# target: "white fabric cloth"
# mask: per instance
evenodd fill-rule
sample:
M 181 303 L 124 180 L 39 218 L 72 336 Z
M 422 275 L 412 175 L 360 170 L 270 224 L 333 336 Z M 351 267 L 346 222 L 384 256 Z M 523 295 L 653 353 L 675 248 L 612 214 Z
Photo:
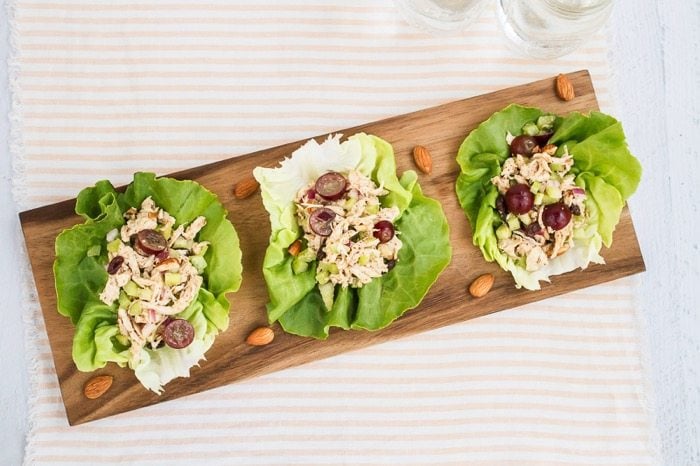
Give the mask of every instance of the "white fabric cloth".
M 161 174 L 469 96 L 585 67 L 591 71 L 602 109 L 609 107 L 605 37 L 596 35 L 581 51 L 556 61 L 538 62 L 515 55 L 504 46 L 491 9 L 469 30 L 455 37 L 431 37 L 401 22 L 390 1 L 285 0 L 257 2 L 115 1 L 63 3 L 49 0 L 16 1 L 13 6 L 12 36 L 16 55 L 13 66 L 15 188 L 18 202 L 24 209 L 75 196 L 81 188 L 105 177 L 117 184 L 128 182 L 135 170 L 154 170 Z M 623 280 L 524 307 L 76 427 L 67 425 L 39 307 L 30 292 L 27 301 L 27 347 L 32 364 L 27 464 L 309 464 L 332 463 L 361 464 L 649 464 L 655 462 L 633 300 L 633 280 Z

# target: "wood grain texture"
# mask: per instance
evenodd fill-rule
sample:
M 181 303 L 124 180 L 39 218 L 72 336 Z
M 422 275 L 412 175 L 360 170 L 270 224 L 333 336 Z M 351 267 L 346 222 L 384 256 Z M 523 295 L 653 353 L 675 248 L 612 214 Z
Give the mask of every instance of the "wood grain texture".
M 552 78 L 340 131 L 346 136 L 362 131 L 384 138 L 394 146 L 399 174 L 414 167 L 412 148 L 419 144 L 429 148 L 433 158 L 433 174 L 419 176 L 419 181 L 426 194 L 441 201 L 450 225 L 454 258 L 419 307 L 409 312 L 386 329 L 376 332 L 334 331 L 326 342 L 284 334 L 277 324 L 275 341 L 268 346 L 254 347 L 245 344 L 245 338 L 254 329 L 267 323 L 265 308 L 267 296 L 261 268 L 269 234 L 269 223 L 259 193 L 244 200 L 234 199 L 233 188 L 237 182 L 248 177 L 256 166 L 274 166 L 305 142 L 300 141 L 176 173 L 171 177 L 196 180 L 219 196 L 239 234 L 243 253 L 244 280 L 239 292 L 230 296 L 232 303 L 230 328 L 218 337 L 201 368 L 193 368 L 190 378 L 176 380 L 167 385 L 164 396 L 156 396 L 141 386 L 131 371 L 112 364 L 97 372 L 114 375 L 114 385 L 102 398 L 88 401 L 82 394 L 82 385 L 96 373 L 79 373 L 71 360 L 72 323 L 57 313 L 52 270 L 55 238 L 62 230 L 82 221 L 73 213 L 75 199 L 21 213 L 20 217 L 69 424 L 78 424 L 194 393 L 390 340 L 463 321 L 640 272 L 645 268 L 629 212 L 624 210 L 617 228 L 613 247 L 602 252 L 608 264 L 557 276 L 538 293 L 515 289 L 513 279 L 495 264 L 485 262 L 479 250 L 472 245 L 468 223 L 454 193 L 454 183 L 459 171 L 455 158 L 459 145 L 469 132 L 493 113 L 512 103 L 535 106 L 560 115 L 574 110 L 587 111 L 598 109 L 593 86 L 587 70 L 568 74 L 576 90 L 577 97 L 568 103 L 556 98 Z M 487 297 L 476 300 L 468 295 L 467 287 L 474 278 L 488 272 L 495 274 L 496 282 Z

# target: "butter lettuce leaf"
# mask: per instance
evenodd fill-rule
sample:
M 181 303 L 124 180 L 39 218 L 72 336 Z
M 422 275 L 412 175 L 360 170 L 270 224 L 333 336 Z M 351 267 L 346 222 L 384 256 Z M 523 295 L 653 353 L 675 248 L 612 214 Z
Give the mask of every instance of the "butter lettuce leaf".
M 90 371 L 103 367 L 109 362 L 131 366 L 144 386 L 159 393 L 163 385 L 175 377 L 188 376 L 190 367 L 201 360 L 219 332 L 228 328 L 230 302 L 225 294 L 239 290 L 242 278 L 241 252 L 237 234 L 217 196 L 195 182 L 156 177 L 153 173 L 135 173 L 133 181 L 124 192 L 118 192 L 109 181 L 101 181 L 81 191 L 76 201 L 76 213 L 83 217 L 84 222 L 62 232 L 56 239 L 56 258 L 54 262 L 54 273 L 59 313 L 70 318 L 76 327 L 73 342 L 72 356 L 79 370 Z M 190 222 L 200 215 L 206 217 L 207 223 L 198 236 L 199 241 L 210 241 L 210 246 L 205 255 L 207 265 L 203 273 L 203 284 L 195 301 L 184 311 L 176 316 L 189 320 L 195 328 L 195 342 L 181 351 L 165 347 L 155 350 L 145 350 L 141 359 L 137 361 L 132 360 L 128 347 L 120 342 L 117 324 L 117 303 L 107 306 L 98 299 L 107 281 L 107 254 L 105 236 L 112 229 L 119 228 L 125 223 L 123 215 L 127 209 L 140 206 L 141 202 L 149 196 L 176 219 L 176 225 Z M 99 247 L 99 255 L 88 255 L 88 249 Z
M 549 281 L 549 277 L 585 267 L 590 263 L 604 263 L 600 253 L 603 244 L 609 247 L 625 201 L 635 192 L 641 177 L 641 164 L 629 151 L 620 122 L 608 115 L 598 112 L 583 114 L 575 112 L 555 120 L 555 131 L 550 142 L 561 146 L 565 144 L 575 160 L 571 171 L 576 177 L 576 184 L 585 189 L 587 194 L 586 206 L 589 217 L 586 226 L 577 230 L 574 236 L 574 246 L 565 254 L 551 260 L 548 265 L 535 272 L 530 272 L 499 250 L 495 230 L 502 222 L 494 206 L 499 193 L 489 180 L 500 173 L 501 166 L 511 154 L 505 137 L 509 132 L 514 135 L 521 134 L 523 125 L 546 113 L 540 109 L 511 105 L 494 114 L 468 135 L 461 145 L 456 159 L 461 170 L 456 182 L 455 189 L 461 206 L 471 226 L 474 245 L 478 246 L 487 261 L 496 261 L 503 269 L 512 273 L 517 286 L 533 290 L 540 288 L 539 281 Z
M 340 143 L 340 135 L 330 138 L 321 144 L 311 140 L 296 151 L 277 168 L 255 168 L 254 175 L 261 185 L 263 202 L 270 216 L 271 230 L 270 242 L 262 265 L 270 300 L 267 307 L 269 322 L 279 321 L 286 332 L 322 339 L 327 338 L 331 328 L 376 330 L 385 327 L 409 310 L 417 306 L 452 258 L 447 221 L 439 203 L 423 195 L 417 183 L 417 175 L 412 171 L 405 172 L 400 181 L 396 174 L 396 166 L 392 146 L 380 138 L 360 133 Z M 403 243 L 396 266 L 388 273 L 359 289 L 336 287 L 334 303 L 330 311 L 326 311 L 315 277 L 315 261 L 304 273 L 294 274 L 287 249 L 301 234 L 296 218 L 294 199 L 299 190 L 327 171 L 347 172 L 352 169 L 358 170 L 389 191 L 380 200 L 383 206 L 396 206 L 400 213 L 395 223 Z

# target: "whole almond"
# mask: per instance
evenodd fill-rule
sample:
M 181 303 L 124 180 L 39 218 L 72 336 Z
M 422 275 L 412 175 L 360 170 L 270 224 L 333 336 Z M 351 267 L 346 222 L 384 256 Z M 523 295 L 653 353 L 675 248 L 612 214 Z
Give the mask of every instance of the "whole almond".
M 245 179 L 241 181 L 235 186 L 234 191 L 234 196 L 238 199 L 244 199 L 250 196 L 258 190 L 259 184 L 255 178 L 251 177 Z
M 104 394 L 111 386 L 113 382 L 113 377 L 109 375 L 101 375 L 93 378 L 88 381 L 84 386 L 84 394 L 86 398 L 90 399 L 94 399 L 98 398 Z
M 469 293 L 475 298 L 480 298 L 486 295 L 491 289 L 494 283 L 495 279 L 494 275 L 488 273 L 479 276 L 473 281 L 469 287 Z
M 292 243 L 289 247 L 288 250 L 289 254 L 295 257 L 298 255 L 301 250 L 302 244 L 301 240 L 299 239 L 298 239 Z
M 575 93 L 573 85 L 567 76 L 560 74 L 555 78 L 555 89 L 557 94 L 559 98 L 565 101 L 570 101 L 575 97 Z
M 430 174 L 432 170 L 432 158 L 429 152 L 425 147 L 419 145 L 414 147 L 413 152 L 414 161 L 418 169 L 422 172 L 426 174 Z
M 252 346 L 263 346 L 268 344 L 272 342 L 274 338 L 274 331 L 269 327 L 259 327 L 252 331 L 246 339 L 246 343 Z

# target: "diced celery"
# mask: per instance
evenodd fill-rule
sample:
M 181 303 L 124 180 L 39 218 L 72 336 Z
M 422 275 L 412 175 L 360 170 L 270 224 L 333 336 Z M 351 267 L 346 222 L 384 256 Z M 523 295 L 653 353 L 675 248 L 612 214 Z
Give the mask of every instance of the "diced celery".
M 141 288 L 134 282 L 133 281 L 129 281 L 123 288 L 124 292 L 129 296 L 132 297 L 139 297 L 141 292 Z
M 555 203 L 559 201 L 559 198 L 556 198 L 545 194 L 542 200 L 542 203 L 547 205 Z
M 519 214 L 518 218 L 522 224 L 526 225 L 525 226 L 529 225 L 532 221 L 528 213 L 520 215 Z
M 117 342 L 123 346 L 127 347 L 130 346 L 130 342 L 128 338 L 124 335 L 120 334 L 116 334 L 114 338 L 118 341 Z
M 197 256 L 193 256 L 189 257 L 190 262 L 201 275 L 207 266 L 207 263 L 205 259 L 200 255 L 195 255 Z
M 519 218 L 512 214 L 508 214 L 506 220 L 508 224 L 508 226 L 512 231 L 516 230 L 520 228 L 520 223 Z
M 165 285 L 171 287 L 175 286 L 181 283 L 182 278 L 181 274 L 177 273 L 166 272 L 164 278 Z
M 547 196 L 553 198 L 557 200 L 561 199 L 562 195 L 561 191 L 559 188 L 552 186 L 547 186 L 545 193 Z
M 153 294 L 151 289 L 141 289 L 139 295 L 140 298 L 145 301 L 150 301 L 152 298 Z
M 329 274 L 335 274 L 339 273 L 339 270 L 338 266 L 334 263 L 329 263 L 328 265 L 327 263 L 326 270 L 327 270 Z
M 553 127 L 556 117 L 555 115 L 542 115 L 537 119 L 537 123 L 536 124 L 539 128 L 541 130 L 551 130 Z
M 503 224 L 497 228 L 496 231 L 496 235 L 498 239 L 506 239 L 511 237 L 511 231 L 508 226 L 507 224 Z
M 123 309 L 128 309 L 131 303 L 131 301 L 127 295 L 124 291 L 120 291 L 119 300 L 119 307 Z
M 534 199 L 534 204 L 537 205 L 541 205 L 544 199 L 544 194 L 540 192 L 536 193 Z
M 540 130 L 540 128 L 533 122 L 527 122 L 522 128 L 523 133 L 526 135 L 530 136 L 534 136 L 538 134 Z
M 561 164 L 557 163 L 552 163 L 551 165 L 550 163 L 550 168 L 554 171 L 560 171 L 564 170 L 565 166 Z
M 317 281 L 318 281 L 319 285 L 323 285 L 329 281 L 329 273 L 325 270 L 318 270 L 316 277 Z
M 134 316 L 140 315 L 143 311 L 141 301 L 137 300 L 137 301 L 132 302 L 128 309 L 128 314 Z
M 94 245 L 88 249 L 86 253 L 87 257 L 92 257 L 99 256 L 101 251 L 101 246 L 99 245 Z
M 328 282 L 319 285 L 319 290 L 321 294 L 323 301 L 327 311 L 329 311 L 332 309 L 334 300 L 334 288 L 335 288 L 334 284 L 330 282 Z
M 169 240 L 172 235 L 172 225 L 169 224 L 161 229 L 161 233 L 166 240 Z
M 348 210 L 352 208 L 357 202 L 357 199 L 352 197 L 348 197 L 345 201 L 343 207 Z
M 368 264 L 369 262 L 370 257 L 367 255 L 363 255 L 359 257 L 358 262 L 359 265 L 364 266 Z
M 173 243 L 172 247 L 175 249 L 188 249 L 189 247 L 188 240 L 187 240 L 183 238 L 179 238 Z
M 542 184 L 540 182 L 536 181 L 530 186 L 530 191 L 534 194 L 538 193 L 541 189 L 542 188 Z
M 378 204 L 370 204 L 372 205 L 367 205 L 365 208 L 365 213 L 370 214 L 370 215 L 375 214 L 379 212 L 380 208 Z
M 306 248 L 297 255 L 296 259 L 301 260 L 299 261 L 309 262 L 313 261 L 316 257 L 316 253 L 313 252 L 310 248 Z
M 304 272 L 308 270 L 309 264 L 310 263 L 303 260 L 300 260 L 299 256 L 298 256 L 293 259 L 292 264 L 292 269 L 294 274 L 299 274 Z
M 118 251 L 122 244 L 122 241 L 119 239 L 115 239 L 107 244 L 107 248 L 108 252 L 114 253 L 118 252 Z
M 208 250 L 209 246 L 209 244 L 204 244 L 200 249 L 198 254 L 196 255 L 203 256 L 204 256 Z

